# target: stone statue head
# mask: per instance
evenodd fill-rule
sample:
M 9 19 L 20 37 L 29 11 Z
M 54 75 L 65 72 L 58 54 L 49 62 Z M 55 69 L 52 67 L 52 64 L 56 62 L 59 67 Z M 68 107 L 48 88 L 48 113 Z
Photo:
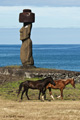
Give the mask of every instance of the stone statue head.
M 21 12 L 19 15 L 19 22 L 27 23 L 31 23 L 35 22 L 35 14 L 30 11 L 32 10 L 28 9 L 24 9 L 22 14 Z

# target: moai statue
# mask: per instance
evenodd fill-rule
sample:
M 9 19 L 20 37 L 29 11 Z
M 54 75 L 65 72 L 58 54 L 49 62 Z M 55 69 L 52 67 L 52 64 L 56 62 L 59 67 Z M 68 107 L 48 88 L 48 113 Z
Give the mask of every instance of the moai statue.
M 32 25 L 32 24 L 35 20 L 35 14 L 30 11 L 32 10 L 28 9 L 24 9 L 22 14 L 21 12 L 19 15 L 19 22 L 22 22 L 23 24 L 23 26 L 20 30 L 20 40 L 22 41 L 22 45 L 20 51 L 20 55 L 21 61 L 24 67 L 34 65 L 34 62 L 32 54 L 32 42 L 30 38 L 31 31 Z

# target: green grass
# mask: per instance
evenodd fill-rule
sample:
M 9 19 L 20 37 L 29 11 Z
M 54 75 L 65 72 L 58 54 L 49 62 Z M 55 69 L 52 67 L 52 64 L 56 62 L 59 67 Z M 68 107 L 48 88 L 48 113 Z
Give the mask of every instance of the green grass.
M 20 81 L 12 82 L 8 82 L 4 84 L 0 85 L 0 96 L 6 99 L 10 99 L 15 101 L 15 100 L 19 99 L 17 98 L 17 94 L 19 87 L 20 83 L 23 82 L 23 80 L 21 80 Z M 31 95 L 34 96 L 35 95 L 36 97 L 36 92 L 38 92 L 38 90 L 34 90 L 36 91 L 34 92 L 31 90 L 29 90 L 29 96 L 31 96 Z M 24 80 L 25 82 L 27 80 L 31 80 L 35 81 L 39 79 L 40 78 L 34 78 L 28 79 L 29 78 L 25 79 Z M 24 98 L 25 100 L 25 96 L 24 94 Z M 41 77 L 40 79 L 42 79 Z M 31 92 L 30 93 L 30 91 L 31 91 Z M 32 97 L 32 98 L 33 98 L 34 97 Z
M 5 99 L 14 100 L 12 101 L 20 100 L 21 93 L 18 98 L 17 95 L 17 94 L 20 83 L 23 82 L 22 80 L 14 82 L 9 82 L 2 85 L 0 85 L 0 97 L 4 98 Z M 63 92 L 64 98 L 64 100 L 80 100 L 80 84 L 78 84 L 80 83 L 76 84 L 76 88 L 74 89 L 70 84 L 66 86 L 66 87 Z M 38 96 L 39 92 L 38 90 L 32 90 L 30 88 L 28 94 L 31 100 L 38 100 Z M 58 95 L 60 95 L 60 90 L 56 89 L 58 90 L 54 89 L 52 89 L 52 93 L 55 98 L 55 100 L 59 100 L 57 98 Z M 47 99 L 51 100 L 48 90 L 46 92 Z M 24 82 L 26 80 L 34 80 L 32 81 L 36 80 L 39 80 L 39 78 L 32 78 L 30 79 L 24 79 Z M 23 101 L 27 100 L 26 96 L 24 93 Z M 41 77 L 40 79 L 42 79 Z

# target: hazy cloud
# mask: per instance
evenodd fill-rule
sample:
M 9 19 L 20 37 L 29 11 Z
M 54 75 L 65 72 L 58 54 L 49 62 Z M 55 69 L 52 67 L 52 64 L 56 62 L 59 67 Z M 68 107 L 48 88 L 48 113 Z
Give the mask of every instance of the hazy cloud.
M 76 7 L 80 6 L 80 0 L 0 0 L 0 6 L 25 6 L 23 5 L 29 6 L 27 5 L 32 6 L 51 6 L 58 7 L 62 7 L 65 6 L 63 7 L 70 6 L 78 6 Z
M 40 7 L 24 6 L 13 6 L 7 7 L 9 6 L 3 7 L 1 5 L 0 10 L 0 27 L 5 28 L 20 28 L 22 25 L 22 23 L 19 23 L 19 13 L 21 13 L 23 9 L 27 9 L 25 8 L 29 9 L 29 7 L 32 11 L 33 12 L 35 13 L 35 23 L 33 23 L 33 26 L 36 27 L 41 27 L 39 28 L 44 27 L 59 28 L 80 28 L 80 7 Z

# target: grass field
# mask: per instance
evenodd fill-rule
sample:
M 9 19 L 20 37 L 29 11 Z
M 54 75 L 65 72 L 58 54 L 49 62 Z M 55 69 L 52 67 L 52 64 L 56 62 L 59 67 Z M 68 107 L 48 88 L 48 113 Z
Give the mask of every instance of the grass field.
M 25 95 L 25 94 L 22 102 L 20 102 L 20 95 L 17 99 L 17 94 L 18 88 L 20 84 L 23 81 L 17 81 L 15 82 L 10 82 L 0 85 L 0 120 L 80 120 L 80 88 L 80 84 L 76 84 L 76 88 L 74 89 L 70 84 L 66 86 L 66 88 L 64 90 L 64 100 L 58 99 L 57 98 L 58 95 L 60 95 L 60 91 L 58 90 L 52 90 L 53 94 L 55 98 L 55 101 L 51 100 L 50 96 L 47 89 L 47 99 L 49 100 L 44 100 L 46 101 L 42 102 L 39 100 L 38 99 L 38 95 L 39 91 L 37 90 L 29 90 L 29 96 L 31 100 L 29 102 L 27 99 Z M 34 78 L 33 80 L 38 80 L 38 78 Z M 24 81 L 27 80 L 26 78 Z M 30 80 L 29 78 L 28 80 Z
M 17 99 L 17 94 L 19 86 L 22 81 L 13 81 L 15 82 L 10 82 L 0 85 L 0 96 L 3 98 L 15 101 L 18 101 L 20 99 L 20 95 Z M 63 95 L 64 93 L 64 100 L 80 100 L 80 84 L 76 84 L 76 88 L 74 89 L 69 83 L 69 86 L 68 84 L 64 90 Z M 38 90 L 32 90 L 30 88 L 28 94 L 31 100 L 38 100 L 38 96 L 39 92 Z M 57 98 L 58 95 L 60 95 L 60 90 L 53 89 L 52 91 L 53 95 L 55 98 L 55 100 L 59 100 Z M 46 96 L 47 94 L 47 99 L 51 100 L 48 90 L 47 89 Z M 30 78 L 32 79 L 26 79 L 23 81 L 28 80 L 37 80 L 40 78 L 32 78 L 34 79 Z M 25 93 L 23 97 L 23 101 L 26 101 L 27 99 Z
M 8 100 L 4 100 L 0 98 L 0 120 L 80 120 L 80 101 L 68 101 L 64 100 L 60 101 L 53 101 L 49 102 L 45 101 L 46 102 L 42 102 L 35 100 L 37 101 L 27 101 L 21 102 Z

